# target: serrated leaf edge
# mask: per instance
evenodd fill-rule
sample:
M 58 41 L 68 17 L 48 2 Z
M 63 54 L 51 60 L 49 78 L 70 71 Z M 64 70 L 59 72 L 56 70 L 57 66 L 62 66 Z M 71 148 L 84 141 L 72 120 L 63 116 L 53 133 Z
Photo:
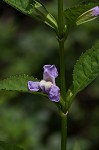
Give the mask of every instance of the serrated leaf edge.
M 95 51 L 95 46 L 96 48 L 99 44 L 98 42 L 96 45 L 89 49 L 84 53 L 83 52 L 77 61 L 74 67 L 73 74 L 73 86 L 74 84 L 74 73 L 75 73 L 77 69 L 77 64 L 79 63 L 79 59 L 81 61 L 85 56 L 86 55 L 91 52 L 90 51 L 90 50 Z M 73 91 L 74 95 L 82 90 L 84 89 L 79 90 L 79 86 L 77 90 L 76 88 L 76 93 L 74 92 L 75 90 Z M 82 84 L 87 81 L 84 80 Z M 96 77 L 93 78 L 93 79 L 94 80 Z M 82 87 L 81 85 L 80 87 Z M 92 57 L 92 54 L 91 55 Z M 90 76 L 90 75 L 89 74 L 89 76 Z M 97 74 L 97 76 L 98 76 L 98 75 Z M 88 78 L 88 77 L 87 76 L 87 78 Z

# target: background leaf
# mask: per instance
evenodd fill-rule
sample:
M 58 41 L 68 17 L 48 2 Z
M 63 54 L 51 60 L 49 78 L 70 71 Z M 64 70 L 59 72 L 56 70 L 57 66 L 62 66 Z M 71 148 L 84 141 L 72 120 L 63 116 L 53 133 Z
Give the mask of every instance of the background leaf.
M 22 75 L 24 76 L 18 75 L 20 76 L 13 76 L 11 77 L 0 81 L 0 90 L 5 90 L 18 91 L 29 92 L 28 89 L 27 84 L 29 80 L 36 81 L 38 80 L 32 77 L 27 76 L 29 75 Z
M 7 143 L 3 141 L 0 141 L 0 150 L 23 150 L 23 148 L 21 148 L 15 145 Z
M 74 94 L 77 93 L 83 89 L 95 79 L 99 74 L 99 43 L 96 44 L 96 45 L 83 54 L 81 56 L 77 62 L 74 68 L 73 75 L 73 80 L 74 90 L 73 92 Z
M 34 0 L 29 0 L 31 1 L 27 0 L 22 1 L 24 0 L 2 0 L 7 3 L 16 9 L 20 11 L 25 14 L 33 16 L 32 11 L 33 13 L 33 5 L 32 7 Z
M 7 3 L 16 9 L 27 15 L 31 16 L 32 17 L 38 17 L 36 18 L 40 19 L 47 24 L 53 28 L 57 28 L 57 23 L 54 17 L 49 13 L 45 7 L 40 1 L 32 0 L 2 0 Z
M 75 26 L 76 24 L 76 22 L 79 16 L 90 9 L 94 7 L 99 5 L 99 3 L 91 3 L 93 4 L 81 5 L 66 9 L 64 12 L 65 17 L 67 26 L 72 27 L 70 26 Z

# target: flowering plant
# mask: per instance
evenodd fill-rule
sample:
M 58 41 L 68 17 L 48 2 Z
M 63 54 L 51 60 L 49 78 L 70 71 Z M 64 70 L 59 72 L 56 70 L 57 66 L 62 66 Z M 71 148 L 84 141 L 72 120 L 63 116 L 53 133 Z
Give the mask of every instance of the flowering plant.
M 37 0 L 31 0 L 33 1 L 27 0 L 22 1 L 16 0 L 2 0 L 5 2 L 25 14 L 31 17 L 36 17 L 49 26 L 55 33 L 58 41 L 60 54 L 60 74 L 59 72 L 60 78 L 60 86 L 57 86 L 55 80 L 58 76 L 58 72 L 56 67 L 53 65 L 47 64 L 49 65 L 44 65 L 43 80 L 39 81 L 39 80 L 25 75 L 21 76 L 14 76 L 0 81 L 0 90 L 21 91 L 36 94 L 40 94 L 44 96 L 46 95 L 53 103 L 54 104 L 56 104 L 59 110 L 60 115 L 61 119 L 61 150 L 66 150 L 67 138 L 67 115 L 70 107 L 77 93 L 84 89 L 87 86 L 99 75 L 99 42 L 96 43 L 92 48 L 88 50 L 83 54 L 81 56 L 74 67 L 73 74 L 73 80 L 72 85 L 70 88 L 66 89 L 66 82 L 67 80 L 65 74 L 65 55 L 64 44 L 71 30 L 79 25 L 92 20 L 96 19 L 99 15 L 99 3 L 92 3 L 85 5 L 81 5 L 74 7 L 69 8 L 64 10 L 63 7 L 64 5 L 63 0 L 58 0 L 58 20 L 47 10 L 46 6 L 39 1 Z M 17 149 L 17 150 L 21 150 L 21 148 L 15 147 L 10 149 L 12 150 Z M 4 145 L 2 150 L 6 150 Z

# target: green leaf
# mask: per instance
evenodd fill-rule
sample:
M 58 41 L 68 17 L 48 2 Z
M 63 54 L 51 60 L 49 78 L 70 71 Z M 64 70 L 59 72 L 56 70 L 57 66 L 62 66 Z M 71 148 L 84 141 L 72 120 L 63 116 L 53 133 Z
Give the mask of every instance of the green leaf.
M 99 6 L 99 3 L 91 3 L 93 4 L 81 5 L 74 7 L 66 9 L 64 12 L 65 17 L 67 26 L 70 27 L 81 24 L 94 19 L 98 17 L 90 16 L 90 12 L 88 15 L 88 11 L 94 7 L 97 6 Z
M 7 143 L 3 141 L 0 141 L 0 150 L 23 150 L 23 148 L 21 148 L 15 145 Z
M 16 91 L 29 92 L 28 90 L 28 86 L 27 85 L 29 80 L 34 81 L 38 81 L 38 80 L 32 77 L 30 77 L 27 75 L 22 75 L 24 76 L 18 75 L 20 76 L 13 76 L 11 77 L 0 81 L 0 90 L 7 90 Z M 31 92 L 34 93 L 36 92 Z
M 74 85 L 73 93 L 74 95 L 78 93 L 78 92 L 82 90 L 92 82 L 99 74 L 99 43 L 97 43 L 97 44 L 83 54 L 81 56 L 77 62 L 74 68 L 73 75 L 73 87 Z
M 7 3 L 16 9 L 29 16 L 33 17 L 37 17 L 37 18 L 42 20 L 44 22 L 50 26 L 55 29 L 57 29 L 57 23 L 54 17 L 49 13 L 45 7 L 40 1 L 32 0 L 2 0 Z

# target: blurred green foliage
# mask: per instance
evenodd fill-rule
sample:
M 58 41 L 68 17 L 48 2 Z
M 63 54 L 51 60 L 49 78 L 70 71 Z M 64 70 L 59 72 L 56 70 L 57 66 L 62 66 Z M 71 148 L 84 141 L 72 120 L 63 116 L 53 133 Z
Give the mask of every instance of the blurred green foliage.
M 37 78 L 42 79 L 43 67 L 44 64 L 55 64 L 59 71 L 59 59 L 58 44 L 54 33 L 47 27 L 41 23 L 26 16 L 15 10 L 3 2 L 1 2 L 0 8 L 1 12 L 0 13 L 0 79 L 2 79 L 13 75 L 24 74 L 32 75 Z M 49 100 L 40 96 L 28 94 L 12 92 L 8 92 L 2 91 L 0 94 L 0 141 L 5 141 L 14 143 L 19 145 L 23 147 L 27 150 L 60 150 L 60 118 L 57 112 L 57 110 Z M 68 150 L 95 150 L 99 149 L 99 84 L 99 77 L 94 82 L 77 96 L 70 110 L 68 117 Z M 82 25 L 72 31 L 67 40 L 65 44 L 66 54 L 66 67 L 67 87 L 69 87 L 72 81 L 72 77 L 73 67 L 80 54 L 91 47 L 99 37 L 99 19 L 96 20 Z M 53 15 L 57 17 L 57 4 L 55 0 L 53 1 L 44 1 L 48 9 Z M 82 1 L 78 0 L 71 0 L 65 2 L 66 7 L 73 6 Z M 60 79 L 57 79 L 58 84 Z

